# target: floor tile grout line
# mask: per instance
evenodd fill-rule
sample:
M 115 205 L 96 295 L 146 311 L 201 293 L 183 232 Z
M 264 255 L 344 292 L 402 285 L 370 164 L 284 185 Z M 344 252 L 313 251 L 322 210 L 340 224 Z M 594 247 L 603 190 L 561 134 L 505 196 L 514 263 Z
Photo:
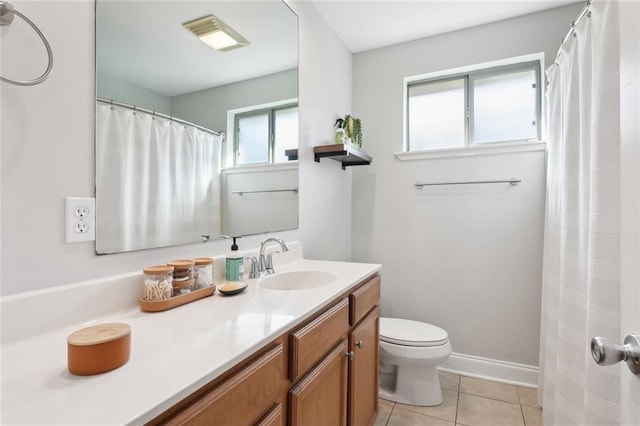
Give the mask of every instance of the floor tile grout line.
M 387 426 L 388 425 L 394 410 L 396 405 L 396 403 L 394 403 L 391 408 L 391 410 L 387 419 L 385 423 L 385 426 Z
M 526 426 L 526 419 L 525 417 L 521 399 L 520 397 L 520 393 L 516 387 L 516 392 L 520 406 L 520 410 L 522 418 L 523 425 Z
M 454 419 L 454 425 L 457 425 L 458 412 L 459 408 L 460 400 L 460 394 L 461 376 L 458 376 L 457 390 L 457 394 L 456 407 Z
M 507 403 L 515 405 L 523 405 L 519 403 L 521 402 L 516 402 L 508 401 L 491 397 L 489 396 L 478 394 L 474 394 L 466 392 L 459 392 L 461 393 L 472 396 L 479 397 L 492 400 L 495 401 Z

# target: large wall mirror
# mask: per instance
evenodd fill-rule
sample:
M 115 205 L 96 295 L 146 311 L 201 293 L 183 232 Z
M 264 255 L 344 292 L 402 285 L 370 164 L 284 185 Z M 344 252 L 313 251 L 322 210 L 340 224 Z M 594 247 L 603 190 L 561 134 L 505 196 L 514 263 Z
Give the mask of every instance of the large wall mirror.
M 298 18 L 283 1 L 184 1 L 96 0 L 96 252 L 104 254 L 191 243 L 228 235 L 239 236 L 298 228 L 298 172 L 297 159 L 298 129 Z

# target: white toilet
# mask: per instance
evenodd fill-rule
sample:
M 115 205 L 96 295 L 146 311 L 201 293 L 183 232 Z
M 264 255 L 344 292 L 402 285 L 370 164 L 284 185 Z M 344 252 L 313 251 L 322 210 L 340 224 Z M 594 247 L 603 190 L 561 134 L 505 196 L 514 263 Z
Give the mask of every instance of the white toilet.
M 393 318 L 380 318 L 380 348 L 379 355 L 380 361 L 379 396 L 384 399 L 405 404 L 424 406 L 440 405 L 443 401 L 437 369 L 437 366 L 448 358 L 452 351 L 447 332 L 440 328 L 430 324 L 410 320 Z

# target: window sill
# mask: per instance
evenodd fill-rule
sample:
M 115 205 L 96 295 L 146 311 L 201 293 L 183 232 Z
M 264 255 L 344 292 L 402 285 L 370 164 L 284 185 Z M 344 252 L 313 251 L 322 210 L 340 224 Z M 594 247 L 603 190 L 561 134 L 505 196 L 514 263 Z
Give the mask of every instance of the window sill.
M 478 146 L 458 148 L 403 152 L 398 152 L 394 153 L 395 157 L 402 161 L 410 161 L 443 158 L 463 157 L 489 155 L 524 152 L 539 151 L 544 151 L 546 148 L 546 142 L 540 141 L 535 142 L 521 143 L 513 143 L 496 145 Z
M 224 167 L 220 170 L 227 173 L 240 173 L 257 172 L 261 172 L 267 170 L 272 171 L 277 170 L 281 170 L 294 169 L 298 167 L 298 160 L 292 160 L 287 162 L 273 163 L 249 164 L 245 165 L 241 165 L 230 167 Z

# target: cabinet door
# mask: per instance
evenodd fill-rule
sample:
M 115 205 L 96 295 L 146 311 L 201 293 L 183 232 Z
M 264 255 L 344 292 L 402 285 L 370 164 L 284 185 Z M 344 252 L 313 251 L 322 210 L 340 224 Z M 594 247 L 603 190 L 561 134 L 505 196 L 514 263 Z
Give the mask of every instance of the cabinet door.
M 284 426 L 285 422 L 285 418 L 283 412 L 282 404 L 277 404 L 254 426 Z
M 349 335 L 349 349 L 354 354 L 350 362 L 349 375 L 349 426 L 357 426 L 373 425 L 377 416 L 378 396 L 378 390 L 379 318 L 379 310 L 376 306 L 352 331 Z
M 340 426 L 346 424 L 348 367 L 347 358 L 347 340 L 345 339 L 333 350 L 295 386 L 289 391 L 290 426 Z

